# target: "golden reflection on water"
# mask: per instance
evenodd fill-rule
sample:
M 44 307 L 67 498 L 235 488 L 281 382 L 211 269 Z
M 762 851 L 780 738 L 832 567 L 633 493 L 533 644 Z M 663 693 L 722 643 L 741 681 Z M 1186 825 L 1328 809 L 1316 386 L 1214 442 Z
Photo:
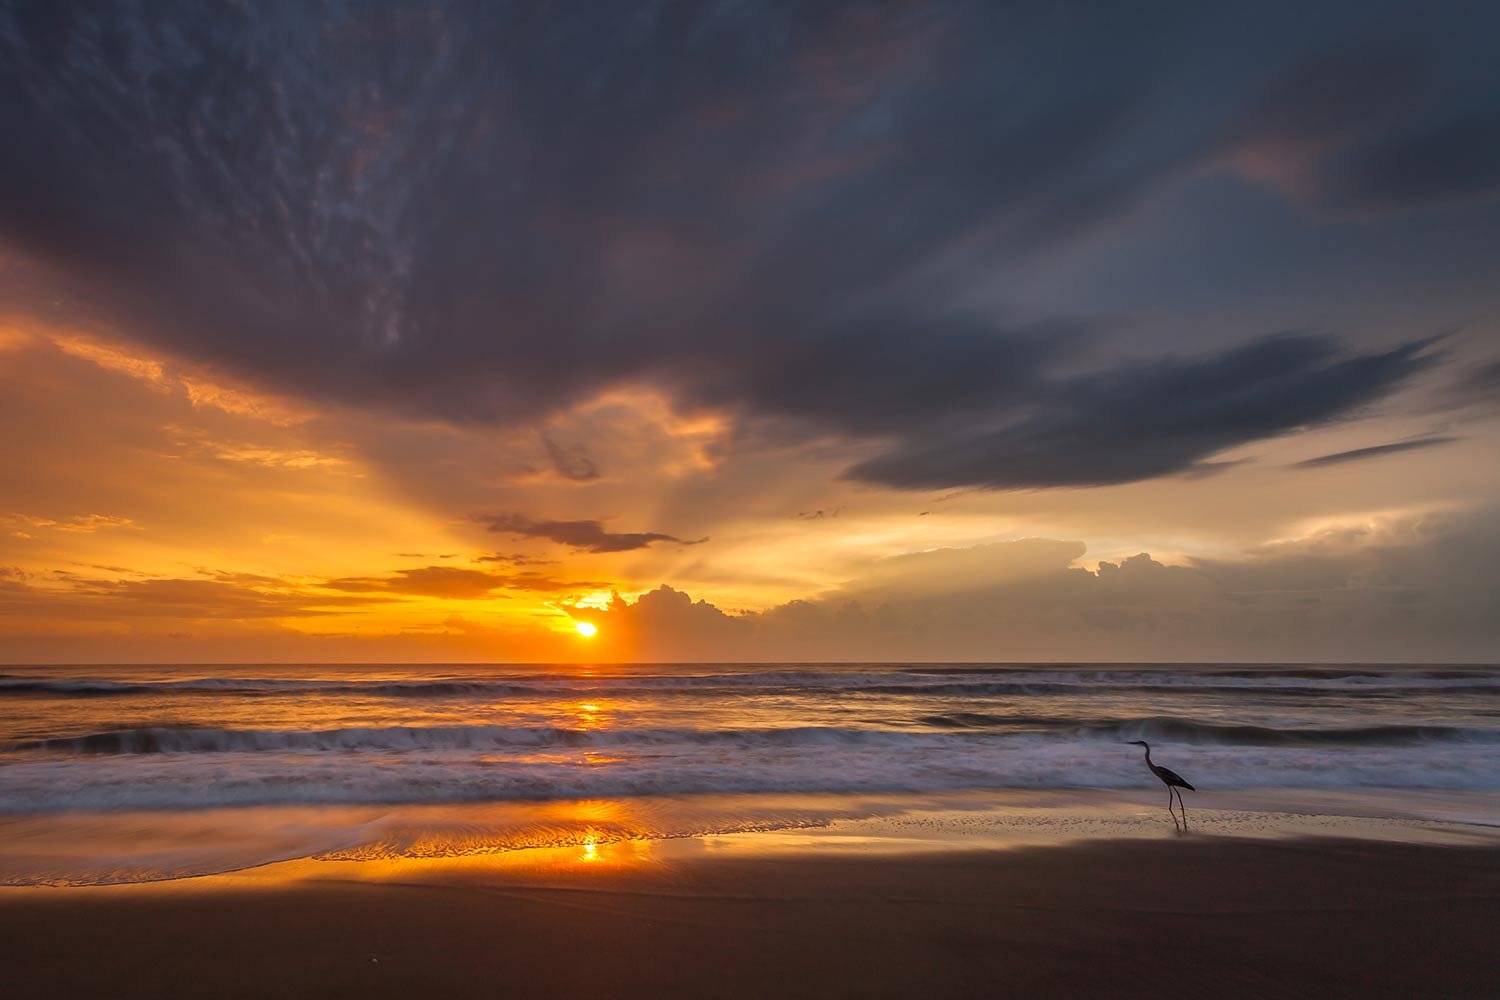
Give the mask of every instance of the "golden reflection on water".
M 582 730 L 596 730 L 608 728 L 611 719 L 605 709 L 597 702 L 576 702 L 565 710 L 574 717 L 574 728 Z
M 616 707 L 611 701 L 596 694 L 585 700 L 573 699 L 552 701 L 545 704 L 544 708 L 551 724 L 563 729 L 579 731 L 607 730 L 615 723 Z

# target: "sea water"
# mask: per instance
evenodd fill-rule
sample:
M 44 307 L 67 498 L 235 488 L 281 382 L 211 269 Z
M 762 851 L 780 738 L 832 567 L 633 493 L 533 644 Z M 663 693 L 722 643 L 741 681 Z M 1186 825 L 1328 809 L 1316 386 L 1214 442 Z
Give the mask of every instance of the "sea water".
M 236 810 L 294 809 L 298 828 L 317 829 L 318 849 L 354 849 L 371 838 L 356 828 L 392 807 L 581 802 L 638 803 L 643 826 L 707 832 L 822 823 L 819 807 L 787 803 L 682 823 L 694 796 L 913 795 L 985 791 L 1156 788 L 1131 740 L 1150 740 L 1154 756 L 1203 790 L 1263 789 L 1500 791 L 1500 669 L 1476 666 L 1221 664 L 1148 665 L 786 664 L 639 666 L 14 666 L 0 668 L 0 816 L 15 831 L 70 830 L 118 842 L 121 816 L 212 814 L 217 831 Z M 664 800 L 678 803 L 675 819 L 659 815 Z

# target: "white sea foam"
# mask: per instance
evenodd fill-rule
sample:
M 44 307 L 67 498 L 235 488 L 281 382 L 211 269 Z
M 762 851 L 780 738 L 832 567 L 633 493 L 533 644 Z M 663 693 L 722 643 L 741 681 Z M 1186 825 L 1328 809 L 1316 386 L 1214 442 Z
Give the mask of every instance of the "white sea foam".
M 793 739 L 748 744 L 742 740 L 638 743 L 630 751 L 615 745 L 606 756 L 569 747 L 497 755 L 461 750 L 351 748 L 343 751 L 118 755 L 84 759 L 46 755 L 13 760 L 0 771 L 0 808 L 7 812 L 140 808 L 198 808 L 217 805 L 454 802 L 739 792 L 905 792 L 989 788 L 1138 787 L 1151 780 L 1132 748 L 1099 742 L 1017 736 L 973 742 L 942 735 L 867 734 L 857 741 L 806 732 Z M 1175 747 L 1159 756 L 1203 789 L 1269 786 L 1339 788 L 1369 786 L 1500 790 L 1500 759 L 1494 743 L 1426 746 L 1420 753 L 1387 746 L 1315 748 L 1197 746 Z

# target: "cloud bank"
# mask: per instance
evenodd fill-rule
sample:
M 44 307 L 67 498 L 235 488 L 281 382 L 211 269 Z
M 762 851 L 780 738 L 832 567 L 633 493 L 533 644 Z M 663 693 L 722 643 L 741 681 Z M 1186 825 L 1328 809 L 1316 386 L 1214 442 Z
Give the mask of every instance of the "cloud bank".
M 745 659 L 800 660 L 1098 661 L 1235 660 L 1251 649 L 1257 659 L 1302 661 L 1493 660 L 1500 633 L 1493 611 L 1500 596 L 1491 568 L 1500 557 L 1500 538 L 1492 513 L 1393 517 L 1324 531 L 1227 559 L 1197 559 L 1182 565 L 1166 565 L 1145 553 L 1080 569 L 1082 543 L 1036 539 L 926 552 L 883 561 L 842 591 L 814 600 L 799 600 L 756 614 L 732 614 L 665 585 L 630 603 L 618 600 L 606 610 L 574 609 L 627 647 L 635 659 L 669 661 L 720 659 L 729 648 Z

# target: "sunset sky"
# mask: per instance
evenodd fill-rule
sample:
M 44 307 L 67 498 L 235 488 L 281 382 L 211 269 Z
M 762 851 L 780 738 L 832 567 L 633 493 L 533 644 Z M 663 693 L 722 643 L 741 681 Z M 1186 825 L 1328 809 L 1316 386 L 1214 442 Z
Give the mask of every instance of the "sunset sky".
M 1089 4 L 1085 3 L 347 4 L 68 4 L 0 3 L 0 661 L 1251 660 L 1500 660 L 1500 15 L 1492 3 Z

